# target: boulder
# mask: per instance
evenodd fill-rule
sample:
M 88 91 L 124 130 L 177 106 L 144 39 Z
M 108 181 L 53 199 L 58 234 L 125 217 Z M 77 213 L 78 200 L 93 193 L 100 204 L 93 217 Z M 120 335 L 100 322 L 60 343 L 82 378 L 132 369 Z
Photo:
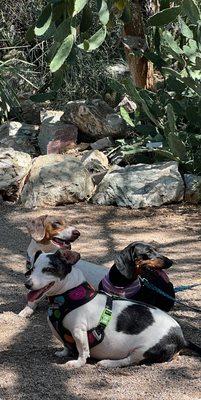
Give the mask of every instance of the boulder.
M 12 148 L 6 148 L 0 147 L 0 194 L 3 200 L 12 201 L 16 201 L 18 198 L 23 187 L 26 178 L 31 168 L 32 163 L 30 155 L 23 152 L 16 151 Z
M 102 152 L 98 150 L 93 150 L 89 151 L 86 151 L 81 160 L 83 164 L 88 170 L 89 172 L 94 173 L 101 172 L 108 169 L 108 159 L 106 155 Z
M 34 162 L 31 171 L 29 179 L 23 190 L 21 198 L 22 203 L 26 208 L 53 206 L 73 203 L 89 199 L 94 191 L 94 186 L 88 171 L 78 159 L 64 155 L 52 154 L 51 155 L 39 156 Z
M 114 138 L 119 138 L 126 135 L 125 134 L 127 130 L 127 126 L 125 122 L 121 117 L 121 116 L 115 113 L 112 107 L 111 107 L 105 102 L 99 99 L 95 99 L 90 101 L 72 101 L 67 103 L 64 114 L 61 118 L 62 121 L 66 123 L 72 123 L 76 125 L 80 131 L 85 132 L 87 140 L 91 141 L 100 139 L 106 136 Z
M 105 137 L 101 139 L 100 139 L 95 142 L 91 143 L 91 145 L 90 145 L 93 150 L 103 150 L 105 149 L 113 146 L 113 142 L 109 137 Z
M 192 203 L 197 204 L 201 202 L 201 176 L 199 176 L 192 174 L 184 174 L 185 189 L 184 200 L 190 203 Z
M 38 125 L 32 125 L 15 121 L 11 121 L 2 125 L 0 128 L 0 145 L 3 147 L 7 147 L 12 148 L 15 150 L 24 152 L 29 154 L 33 157 L 39 156 L 39 151 L 37 141 L 38 132 L 39 128 Z
M 78 132 L 77 127 L 71 124 L 65 124 L 60 121 L 60 116 L 58 115 L 50 116 L 50 115 L 44 118 L 40 128 L 40 132 L 38 136 L 38 143 L 40 150 L 42 154 L 49 154 L 54 153 L 59 154 L 64 153 L 66 149 L 74 147 L 76 143 Z
M 41 122 L 40 117 L 41 103 L 40 105 L 31 101 L 29 98 L 31 94 L 29 93 L 30 94 L 25 94 L 21 97 L 19 97 L 19 101 L 20 105 L 19 106 L 12 109 L 9 113 L 9 118 L 12 119 L 16 119 L 32 125 L 39 125 Z
M 183 199 L 184 191 L 184 184 L 181 176 L 178 170 L 178 164 L 175 162 L 164 162 L 151 165 L 143 164 L 133 165 L 122 168 L 114 165 L 109 172 L 105 176 L 99 185 L 92 199 L 93 203 L 103 205 L 110 205 L 127 206 L 135 208 L 139 208 L 151 206 L 158 206 L 169 203 L 181 201 Z

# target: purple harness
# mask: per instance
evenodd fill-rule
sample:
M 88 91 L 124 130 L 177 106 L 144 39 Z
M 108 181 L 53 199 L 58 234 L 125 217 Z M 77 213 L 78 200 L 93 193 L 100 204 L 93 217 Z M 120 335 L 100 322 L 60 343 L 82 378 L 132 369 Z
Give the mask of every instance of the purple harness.
M 109 272 L 103 279 L 101 282 L 102 284 L 103 290 L 107 293 L 111 293 L 121 297 L 130 298 L 131 298 L 136 295 L 141 288 L 141 284 L 139 279 L 138 277 L 135 281 L 128 285 L 124 287 L 118 287 L 113 285 L 110 281 L 109 276 Z

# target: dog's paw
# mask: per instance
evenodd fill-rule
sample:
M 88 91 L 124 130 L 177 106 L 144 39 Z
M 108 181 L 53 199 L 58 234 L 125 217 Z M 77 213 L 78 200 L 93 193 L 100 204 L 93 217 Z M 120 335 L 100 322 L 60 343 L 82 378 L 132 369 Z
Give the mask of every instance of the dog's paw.
M 25 318 L 29 318 L 33 315 L 34 311 L 31 307 L 27 306 L 17 315 L 20 317 Z
M 102 360 L 98 362 L 97 365 L 98 367 L 107 368 L 112 368 L 114 366 L 112 362 L 110 361 L 112 360 Z
M 63 350 L 57 351 L 55 352 L 55 356 L 59 357 L 60 358 L 65 357 L 69 355 L 69 352 L 67 348 L 65 347 L 64 346 Z
M 84 362 L 81 360 L 70 360 L 72 361 L 68 361 L 66 364 L 67 368 L 72 369 L 80 368 L 81 366 L 85 365 L 86 362 Z

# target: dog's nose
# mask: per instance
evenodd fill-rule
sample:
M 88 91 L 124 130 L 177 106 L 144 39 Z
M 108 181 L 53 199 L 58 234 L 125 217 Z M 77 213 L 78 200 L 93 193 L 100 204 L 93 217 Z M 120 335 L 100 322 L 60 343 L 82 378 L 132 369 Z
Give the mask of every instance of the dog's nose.
M 30 283 L 26 282 L 25 285 L 25 286 L 27 289 L 31 289 L 31 285 L 32 286 Z
M 173 261 L 166 257 L 164 257 L 164 262 L 165 268 L 170 268 L 172 266 L 173 262 Z
M 72 233 L 73 238 L 77 239 L 80 235 L 80 232 L 76 229 L 74 229 Z

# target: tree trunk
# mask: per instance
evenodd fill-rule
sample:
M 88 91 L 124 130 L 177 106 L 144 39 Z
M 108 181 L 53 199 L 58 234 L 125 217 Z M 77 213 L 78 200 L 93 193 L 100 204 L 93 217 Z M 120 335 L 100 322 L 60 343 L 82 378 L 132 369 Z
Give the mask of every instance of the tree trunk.
M 147 46 L 144 27 L 143 15 L 142 8 L 144 3 L 148 3 L 149 8 L 152 13 L 156 12 L 158 8 L 158 0 L 131 0 L 131 7 L 132 17 L 129 22 L 124 24 L 124 40 L 123 40 L 125 52 L 129 67 L 132 79 L 136 87 L 142 88 L 153 89 L 154 85 L 153 64 L 144 57 L 137 56 L 131 54 L 133 50 L 146 50 Z M 147 8 L 146 10 L 146 17 L 147 15 Z

